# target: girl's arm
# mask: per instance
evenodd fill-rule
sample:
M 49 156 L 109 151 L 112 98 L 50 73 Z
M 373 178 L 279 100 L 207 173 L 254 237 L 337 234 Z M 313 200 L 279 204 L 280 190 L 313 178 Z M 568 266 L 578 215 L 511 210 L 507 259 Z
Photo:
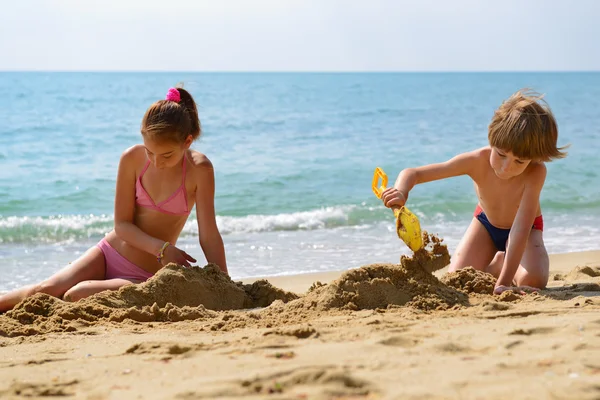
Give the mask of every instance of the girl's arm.
M 489 157 L 483 148 L 482 149 L 460 154 L 445 162 L 441 163 L 431 164 L 415 168 L 408 168 L 401 171 L 393 187 L 386 190 L 382 195 L 382 199 L 387 207 L 391 207 L 395 206 L 399 207 L 403 206 L 408 197 L 408 193 L 412 190 L 415 185 L 456 176 L 465 175 L 473 176 L 483 157 Z
M 115 233 L 124 241 L 137 248 L 153 255 L 157 255 L 165 242 L 147 234 L 137 227 L 133 222 L 135 207 L 135 186 L 136 182 L 135 167 L 137 160 L 135 156 L 135 147 L 131 147 L 124 152 L 121 156 L 118 169 L 115 198 L 114 219 L 114 225 Z
M 215 186 L 214 172 L 212 164 L 208 158 L 204 157 L 196 167 L 197 176 L 196 201 L 196 210 L 200 245 L 208 262 L 217 264 L 223 272 L 227 274 L 228 272 L 223 241 L 217 226 L 216 221 L 214 204 Z
M 509 235 L 509 240 L 505 255 L 503 266 L 499 277 L 496 286 L 512 286 L 512 281 L 521 261 L 526 248 L 528 239 L 538 210 L 540 196 L 545 180 L 547 171 L 545 165 L 541 164 L 536 164 L 529 173 L 530 175 L 525 187 L 522 199 Z

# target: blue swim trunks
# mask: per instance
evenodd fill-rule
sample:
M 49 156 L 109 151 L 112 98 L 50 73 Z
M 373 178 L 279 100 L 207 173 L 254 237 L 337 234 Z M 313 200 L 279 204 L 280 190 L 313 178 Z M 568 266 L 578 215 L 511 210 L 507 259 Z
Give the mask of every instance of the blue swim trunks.
M 474 213 L 474 217 L 483 225 L 489 234 L 496 247 L 498 251 L 506 252 L 506 244 L 510 233 L 510 229 L 499 228 L 491 224 L 482 208 L 478 204 L 476 208 Z M 532 228 L 538 230 L 543 231 L 543 218 L 540 214 L 534 221 Z

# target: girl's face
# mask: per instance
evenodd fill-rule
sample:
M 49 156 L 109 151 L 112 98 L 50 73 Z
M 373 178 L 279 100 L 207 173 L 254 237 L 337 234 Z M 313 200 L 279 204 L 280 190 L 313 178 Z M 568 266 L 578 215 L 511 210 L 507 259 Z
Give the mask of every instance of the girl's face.
M 509 179 L 517 176 L 523 173 L 531 161 L 531 160 L 520 159 L 516 157 L 509 151 L 502 150 L 495 147 L 492 147 L 490 158 L 490 163 L 496 174 L 501 179 Z
M 143 135 L 143 140 L 147 156 L 151 163 L 158 169 L 168 169 L 180 165 L 185 152 L 190 147 L 193 140 L 191 135 L 189 135 L 185 142 L 181 143 L 170 141 L 158 141 L 147 138 Z

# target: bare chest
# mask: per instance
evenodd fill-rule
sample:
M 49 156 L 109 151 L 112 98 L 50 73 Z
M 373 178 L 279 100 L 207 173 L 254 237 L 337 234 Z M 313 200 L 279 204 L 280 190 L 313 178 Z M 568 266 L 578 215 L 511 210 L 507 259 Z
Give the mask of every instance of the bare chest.
M 486 174 L 474 182 L 479 203 L 485 212 L 490 222 L 499 227 L 507 228 L 511 227 L 522 199 L 525 188 L 523 180 L 516 178 L 509 180 L 503 180 L 498 178 L 492 170 L 490 174 Z

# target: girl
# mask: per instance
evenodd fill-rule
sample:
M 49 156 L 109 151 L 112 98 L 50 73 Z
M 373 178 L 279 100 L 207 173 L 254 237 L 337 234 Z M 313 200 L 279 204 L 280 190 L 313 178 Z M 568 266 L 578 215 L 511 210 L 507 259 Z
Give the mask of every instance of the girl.
M 166 264 L 172 262 L 189 267 L 196 260 L 175 245 L 192 208 L 196 203 L 196 210 L 200 244 L 207 260 L 218 265 L 225 274 L 227 270 L 223 241 L 216 225 L 214 205 L 215 182 L 212 164 L 205 155 L 190 149 L 191 143 L 201 135 L 201 129 L 196 105 L 191 95 L 183 88 L 170 88 L 165 100 L 160 100 L 151 105 L 144 115 L 141 126 L 143 144 L 133 146 L 125 151 L 120 158 L 117 177 L 114 216 L 114 229 L 94 247 L 90 249 L 75 261 L 43 282 L 21 288 L 0 297 L 0 312 L 11 309 L 23 299 L 36 293 L 45 293 L 69 301 L 74 301 L 105 290 L 115 290 L 126 284 L 143 282 L 153 275 Z

